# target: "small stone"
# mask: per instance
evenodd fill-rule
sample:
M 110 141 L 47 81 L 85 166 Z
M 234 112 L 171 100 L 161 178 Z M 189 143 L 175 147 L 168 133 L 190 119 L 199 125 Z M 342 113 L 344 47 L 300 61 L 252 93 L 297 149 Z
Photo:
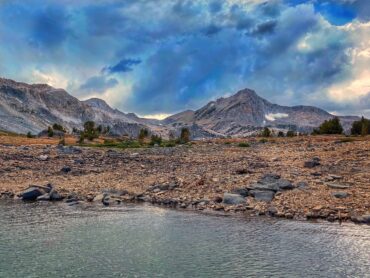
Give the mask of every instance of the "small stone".
M 274 207 L 269 207 L 267 210 L 267 214 L 273 216 L 275 216 L 278 212 L 278 210 Z
M 293 217 L 294 217 L 292 213 L 285 213 L 285 218 L 289 219 L 293 219 Z
M 331 174 L 328 175 L 328 176 L 333 179 L 335 180 L 339 180 L 343 178 L 342 176 Z
M 216 196 L 213 200 L 213 202 L 218 203 L 222 203 L 223 199 L 222 197 L 218 196 Z
M 298 182 L 296 185 L 297 188 L 302 189 L 307 189 L 309 186 L 307 182 L 301 181 L 303 182 Z
M 318 211 L 322 210 L 323 208 L 323 206 L 319 205 L 317 206 L 315 206 L 312 210 L 317 212 Z
M 332 183 L 327 183 L 326 185 L 331 188 L 336 189 L 349 189 L 350 187 L 350 186 L 346 184 Z
M 332 195 L 333 196 L 340 199 L 346 198 L 350 195 L 346 192 L 339 191 L 341 192 L 333 192 Z
M 72 169 L 68 166 L 63 166 L 61 170 L 61 172 L 65 173 L 69 173 L 71 170 Z
M 39 158 L 41 161 L 47 161 L 49 158 L 49 156 L 47 155 L 40 155 Z
M 304 167 L 307 168 L 313 168 L 322 164 L 320 164 L 320 159 L 316 157 L 311 160 L 307 161 L 304 162 Z

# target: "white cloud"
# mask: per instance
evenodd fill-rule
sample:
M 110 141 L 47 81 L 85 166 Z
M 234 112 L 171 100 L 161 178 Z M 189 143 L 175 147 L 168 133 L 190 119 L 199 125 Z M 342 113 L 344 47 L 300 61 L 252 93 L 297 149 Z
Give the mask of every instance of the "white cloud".
M 335 84 L 328 89 L 328 95 L 330 99 L 336 102 L 355 102 L 370 93 L 370 22 L 366 23 L 361 23 L 357 21 L 338 28 L 348 32 L 355 45 L 350 51 L 351 61 L 351 74 L 348 79 Z
M 171 114 L 161 113 L 157 114 L 155 114 L 141 115 L 140 117 L 149 119 L 153 119 L 162 120 L 170 116 L 171 116 Z
M 47 73 L 39 70 L 33 70 L 31 74 L 31 79 L 30 81 L 34 83 L 40 83 L 47 84 L 56 88 L 63 88 L 63 89 L 67 88 L 68 84 L 68 78 L 58 72 L 52 71 Z

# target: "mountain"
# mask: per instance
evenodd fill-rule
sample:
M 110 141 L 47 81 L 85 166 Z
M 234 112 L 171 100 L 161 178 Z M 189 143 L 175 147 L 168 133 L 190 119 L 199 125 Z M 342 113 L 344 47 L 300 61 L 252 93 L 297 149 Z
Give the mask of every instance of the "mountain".
M 265 126 L 285 130 L 292 129 L 303 132 L 309 132 L 326 120 L 335 116 L 319 108 L 308 106 L 298 106 L 290 107 L 273 104 L 257 95 L 253 90 L 245 89 L 238 92 L 234 95 L 226 98 L 221 98 L 211 102 L 196 111 L 188 110 L 171 116 L 163 120 L 147 119 L 141 118 L 133 113 L 124 113 L 111 107 L 103 100 L 96 98 L 81 101 L 72 96 L 62 89 L 57 89 L 45 84 L 28 84 L 0 78 L 0 130 L 5 130 L 20 133 L 30 132 L 36 134 L 55 123 L 61 124 L 70 131 L 74 128 L 82 129 L 85 121 L 93 121 L 98 125 L 110 126 L 111 135 L 122 135 L 137 136 L 141 128 L 146 128 L 164 137 L 168 137 L 170 133 L 179 135 L 182 127 L 188 127 L 194 139 L 230 136 L 247 136 L 255 133 Z M 347 130 L 358 117 L 340 117 L 343 126 Z
M 203 107 L 195 111 L 190 110 L 176 114 L 165 119 L 164 123 L 173 127 L 186 126 L 192 126 L 195 124 L 207 131 L 226 136 L 244 136 L 251 135 L 265 126 L 285 130 L 293 129 L 302 132 L 309 132 L 326 120 L 333 118 L 335 116 L 319 108 L 308 106 L 296 106 L 290 107 L 273 104 L 257 95 L 255 91 L 249 89 L 245 89 L 238 92 L 234 95 L 226 98 L 222 98 L 210 102 Z M 347 130 L 351 124 L 358 117 L 340 117 L 342 123 Z
M 45 129 L 49 126 L 55 123 L 61 124 L 70 131 L 74 128 L 82 129 L 83 123 L 90 120 L 100 124 L 111 127 L 112 134 L 120 135 L 124 134 L 133 135 L 137 135 L 141 128 L 146 127 L 145 122 L 133 114 L 126 114 L 116 109 L 111 108 L 105 101 L 95 98 L 84 101 L 81 101 L 67 93 L 65 90 L 59 89 L 43 84 L 35 84 L 31 85 L 7 79 L 0 78 L 0 129 L 20 133 L 25 133 L 30 132 L 35 134 Z

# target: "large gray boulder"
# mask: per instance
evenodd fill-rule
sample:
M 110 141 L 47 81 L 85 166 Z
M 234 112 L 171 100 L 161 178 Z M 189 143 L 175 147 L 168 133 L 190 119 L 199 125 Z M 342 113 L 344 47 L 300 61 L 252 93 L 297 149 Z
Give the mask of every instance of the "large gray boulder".
M 226 193 L 224 193 L 223 199 L 223 203 L 228 205 L 232 205 L 245 204 L 246 202 L 245 198 L 242 196 L 238 194 Z
M 267 191 L 273 191 L 275 192 L 283 190 L 290 190 L 294 188 L 293 184 L 290 181 L 283 179 L 280 178 L 280 175 L 274 174 L 266 174 L 256 183 L 251 186 L 250 189 L 254 190 Z
M 31 186 L 20 194 L 20 197 L 25 201 L 32 201 L 36 200 L 39 196 L 41 196 L 45 194 L 45 191 L 44 191 L 40 188 L 39 187 Z

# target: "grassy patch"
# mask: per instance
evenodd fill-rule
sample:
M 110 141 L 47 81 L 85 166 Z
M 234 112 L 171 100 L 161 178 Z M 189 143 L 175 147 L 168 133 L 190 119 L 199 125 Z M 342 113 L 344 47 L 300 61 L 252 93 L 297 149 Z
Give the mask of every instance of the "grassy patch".
M 354 138 L 348 137 L 344 137 L 346 138 L 342 138 L 337 141 L 339 143 L 350 143 L 356 141 Z
M 250 144 L 246 142 L 242 142 L 238 144 L 238 147 L 246 148 L 250 147 Z

